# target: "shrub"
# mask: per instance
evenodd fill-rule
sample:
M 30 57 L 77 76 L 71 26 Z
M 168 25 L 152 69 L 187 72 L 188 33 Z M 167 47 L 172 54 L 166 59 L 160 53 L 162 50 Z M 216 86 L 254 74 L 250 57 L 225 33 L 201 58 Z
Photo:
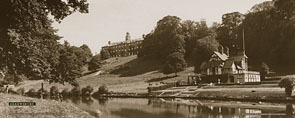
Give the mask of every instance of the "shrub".
M 33 88 L 29 89 L 29 91 L 25 94 L 31 97 L 37 96 L 37 94 L 38 94 L 34 88 Z
M 46 97 L 50 95 L 51 94 L 47 91 L 49 90 L 43 89 L 43 97 Z M 41 95 L 41 93 L 42 89 L 40 88 L 38 91 L 38 95 L 42 96 Z
M 94 94 L 93 92 L 93 97 L 97 97 L 101 95 L 99 94 L 102 94 L 109 93 L 109 92 L 106 85 L 103 85 L 99 87 L 98 90 L 98 92 L 97 90 Z
M 0 86 L 3 87 L 3 85 L 6 85 L 10 83 L 6 80 L 2 80 L 1 82 L 0 80 Z
M 50 96 L 53 96 L 58 94 L 59 92 L 57 87 L 56 86 L 52 86 L 50 89 Z
M 76 97 L 81 95 L 81 91 L 79 86 L 75 87 L 71 90 L 70 94 L 71 92 L 71 96 L 76 96 Z
M 108 89 L 106 85 L 103 85 L 99 87 L 98 92 L 98 93 L 103 94 L 108 93 Z
M 70 90 L 69 92 L 68 88 L 64 88 L 66 89 L 63 89 L 62 93 L 61 91 L 62 96 L 70 96 Z
M 18 83 L 20 82 L 24 82 L 22 81 L 27 80 L 27 77 L 25 75 L 21 74 L 22 75 L 17 75 L 13 78 L 15 79 L 13 80 L 16 85 L 20 84 Z
M 86 86 L 88 87 L 82 88 L 81 92 L 82 96 L 90 96 L 93 91 L 93 88 L 90 86 Z
M 17 88 L 17 93 L 20 95 L 24 95 L 25 93 L 25 92 L 24 88 L 19 88 L 18 90 Z
M 293 85 L 294 86 L 293 82 L 293 78 L 287 77 L 289 78 L 284 78 L 280 81 L 278 85 L 280 86 L 278 87 L 285 88 L 285 91 L 287 96 L 291 96 L 292 95 L 293 87 L 294 89 Z

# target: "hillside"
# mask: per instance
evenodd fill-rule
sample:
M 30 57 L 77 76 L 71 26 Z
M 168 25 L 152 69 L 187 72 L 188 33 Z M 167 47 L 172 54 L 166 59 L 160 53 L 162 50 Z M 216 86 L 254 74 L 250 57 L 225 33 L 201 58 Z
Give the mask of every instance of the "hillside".
M 120 92 L 147 92 L 147 88 L 150 83 L 154 84 L 160 84 L 160 82 L 175 82 L 179 80 L 186 80 L 187 73 L 193 73 L 193 68 L 191 67 L 186 70 L 187 71 L 180 72 L 178 77 L 174 77 L 173 78 L 174 74 L 168 75 L 163 74 L 159 71 L 163 65 L 155 59 L 150 59 L 148 60 L 144 58 L 139 59 L 135 56 L 112 58 L 105 60 L 104 65 L 99 69 L 101 74 L 94 73 L 87 75 L 77 79 L 77 80 L 81 87 L 85 87 L 85 86 L 89 85 L 93 87 L 96 92 L 99 86 L 105 84 L 111 91 Z M 68 84 L 63 85 L 54 83 L 55 84 L 50 84 L 41 80 L 32 81 L 34 80 L 29 80 L 24 82 L 19 86 L 15 89 L 23 87 L 25 90 L 29 90 L 31 88 L 40 89 L 42 81 L 44 84 L 45 89 L 49 90 L 50 87 L 54 85 L 61 89 L 67 88 L 71 90 L 72 86 Z

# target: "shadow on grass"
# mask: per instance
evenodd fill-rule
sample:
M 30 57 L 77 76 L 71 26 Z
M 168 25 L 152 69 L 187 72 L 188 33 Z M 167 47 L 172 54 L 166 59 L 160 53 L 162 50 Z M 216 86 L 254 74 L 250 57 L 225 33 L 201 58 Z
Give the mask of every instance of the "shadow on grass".
M 178 76 L 166 76 L 164 77 L 155 78 L 145 81 L 148 82 L 156 82 L 165 80 L 176 77 Z
M 115 67 L 116 68 L 109 73 L 113 74 L 117 74 L 121 76 L 119 77 L 124 77 L 140 75 L 145 73 L 153 71 L 157 71 L 161 69 L 163 65 L 158 59 L 147 57 L 141 57 L 128 62 L 126 64 Z

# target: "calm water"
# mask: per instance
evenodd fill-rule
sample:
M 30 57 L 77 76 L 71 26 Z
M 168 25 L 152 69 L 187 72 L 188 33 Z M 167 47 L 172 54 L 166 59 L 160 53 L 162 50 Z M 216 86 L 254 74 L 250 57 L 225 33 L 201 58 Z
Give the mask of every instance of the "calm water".
M 142 99 L 124 98 L 126 99 L 118 98 L 106 98 L 102 99 L 86 98 L 81 98 L 77 99 L 68 99 L 64 101 L 66 102 L 73 103 L 81 109 L 88 112 L 92 115 L 99 118 L 217 118 L 277 118 L 294 117 L 294 111 L 295 105 L 289 104 L 267 103 L 253 103 L 239 102 L 209 101 L 190 100 L 178 99 Z

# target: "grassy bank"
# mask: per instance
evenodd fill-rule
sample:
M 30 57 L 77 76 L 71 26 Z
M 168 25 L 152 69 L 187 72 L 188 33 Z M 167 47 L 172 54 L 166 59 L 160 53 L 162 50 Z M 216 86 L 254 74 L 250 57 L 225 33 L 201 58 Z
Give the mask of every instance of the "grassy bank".
M 23 96 L 13 95 L 4 94 L 0 93 L 0 100 L 1 98 L 0 105 L 0 109 L 1 115 L 0 113 L 0 118 L 54 118 L 64 117 L 69 118 L 95 118 L 87 113 L 88 112 L 83 111 L 71 104 L 49 100 L 44 100 L 26 97 Z M 8 103 L 11 102 L 36 102 L 36 106 L 9 106 Z
M 193 72 L 193 68 L 191 67 L 186 70 L 182 72 L 178 73 L 179 77 L 174 77 L 174 74 L 169 75 L 165 75 L 158 70 L 161 69 L 161 64 L 153 60 L 148 60 L 148 61 L 141 59 L 137 59 L 135 54 L 134 56 L 115 58 L 111 58 L 105 61 L 105 64 L 100 68 L 101 74 L 94 73 L 84 76 L 80 78 L 77 78 L 77 82 L 79 83 L 81 88 L 85 87 L 89 85 L 93 87 L 95 91 L 102 85 L 106 85 L 110 91 L 118 92 L 133 93 L 148 93 L 147 88 L 149 84 L 158 85 L 162 82 L 175 82 L 179 80 L 187 80 L 187 74 Z M 41 89 L 41 83 L 44 83 L 44 87 L 47 91 L 53 86 L 57 86 L 60 90 L 66 89 L 70 90 L 74 87 L 66 83 L 65 85 L 54 83 L 50 84 L 42 80 L 26 80 L 14 89 L 23 88 L 27 91 L 32 88 L 36 90 Z M 125 69 L 119 69 L 123 67 Z

